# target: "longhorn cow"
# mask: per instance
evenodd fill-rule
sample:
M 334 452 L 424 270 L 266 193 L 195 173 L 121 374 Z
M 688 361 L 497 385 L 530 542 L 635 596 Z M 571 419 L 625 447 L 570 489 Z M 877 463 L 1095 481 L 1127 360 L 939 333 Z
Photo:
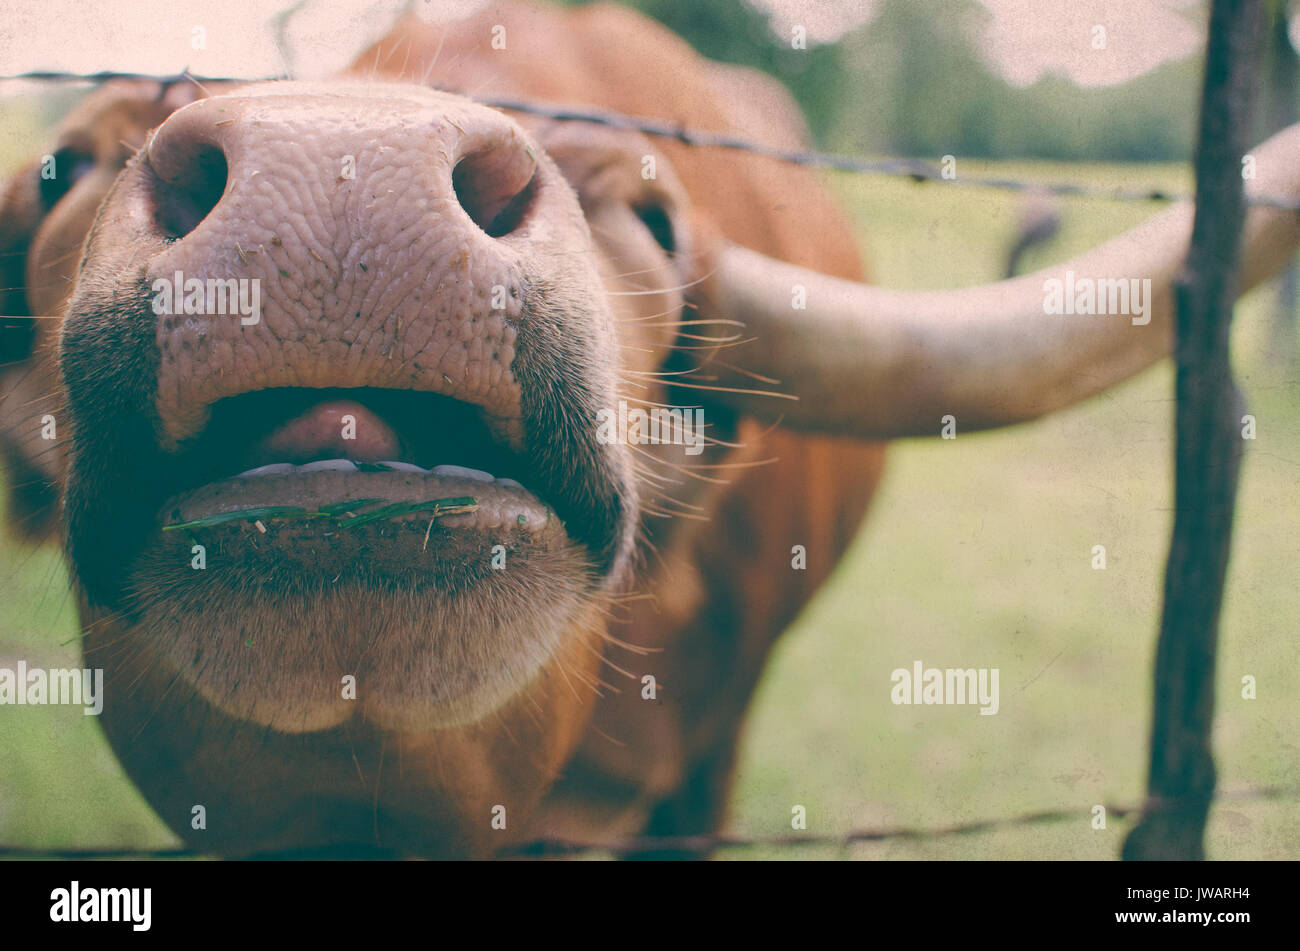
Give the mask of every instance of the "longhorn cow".
M 847 220 L 812 173 L 760 157 L 485 107 L 474 91 L 649 116 L 792 148 L 806 141 L 796 106 L 772 79 L 705 60 L 664 28 L 614 5 L 564 9 L 505 4 L 442 28 L 407 19 L 335 81 L 209 86 L 113 81 L 87 98 L 59 129 L 53 179 L 35 161 L 10 177 L 0 198 L 0 306 L 6 314 L 61 318 L 6 323 L 0 421 L 16 526 L 36 537 L 60 527 L 80 613 L 87 665 L 107 672 L 102 723 L 121 762 L 162 818 L 187 842 L 214 854 L 486 856 L 540 834 L 585 838 L 713 832 L 722 822 L 740 726 L 771 647 L 843 556 L 881 477 L 885 438 L 934 433 L 949 414 L 966 430 L 1017 423 L 1072 405 L 1133 375 L 1171 351 L 1171 287 L 1190 240 L 1192 208 L 1181 204 L 1082 257 L 1034 275 L 951 292 L 900 292 L 867 284 Z M 1047 314 L 1043 287 L 1066 274 L 1151 284 L 1143 320 Z M 1283 267 L 1300 239 L 1295 215 L 1255 206 L 1245 232 L 1243 290 Z M 1298 197 L 1300 132 L 1290 129 L 1258 149 L 1254 191 Z M 656 442 L 599 436 L 598 424 L 682 406 Z M 45 416 L 59 422 L 57 447 L 39 437 Z M 193 804 L 206 805 L 207 828 L 192 829 Z

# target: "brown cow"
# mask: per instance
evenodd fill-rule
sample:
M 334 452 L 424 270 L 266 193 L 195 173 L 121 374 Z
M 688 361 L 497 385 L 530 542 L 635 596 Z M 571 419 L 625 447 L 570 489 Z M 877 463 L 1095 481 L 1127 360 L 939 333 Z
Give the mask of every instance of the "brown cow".
M 29 166 L 6 185 L 0 234 L 7 313 L 62 317 L 7 331 L 2 435 L 15 482 L 57 482 L 90 666 L 106 668 L 105 728 L 123 764 L 165 821 L 191 844 L 214 853 L 481 856 L 541 834 L 589 838 L 712 831 L 721 823 L 742 715 L 772 644 L 830 572 L 852 537 L 881 472 L 880 437 L 934 431 L 947 413 L 968 429 L 1023 420 L 1081 399 L 1147 366 L 1170 348 L 1169 285 L 1190 234 L 1190 210 L 1181 206 L 1089 255 L 1039 275 L 965 291 L 913 295 L 865 286 L 846 222 L 811 175 L 767 160 L 489 109 L 470 101 L 478 93 L 599 106 L 792 145 L 802 134 L 790 99 L 764 76 L 705 62 L 665 29 L 616 6 L 560 10 L 507 4 L 440 29 L 408 20 L 336 82 L 263 84 L 195 93 L 143 83 L 115 84 L 93 95 L 63 127 L 54 187 Z M 1150 319 L 1044 317 L 1043 277 L 1070 269 L 1088 277 L 1153 279 Z M 620 406 L 703 405 L 707 453 L 666 437 L 651 446 L 601 438 L 598 424 Z M 1300 241 L 1292 216 L 1260 207 L 1247 228 L 1247 285 L 1278 268 Z M 1257 151 L 1260 190 L 1283 196 L 1300 192 L 1283 159 L 1300 145 L 1293 131 Z M 212 284 L 257 307 L 214 313 Z M 40 520 L 49 498 L 22 492 L 17 517 Z M 66 440 L 54 451 L 38 435 L 43 415 L 54 415 Z M 755 340 L 727 350 L 737 320 Z M 794 545 L 807 550 L 806 571 L 791 568 Z M 191 828 L 194 806 L 206 807 L 206 828 Z

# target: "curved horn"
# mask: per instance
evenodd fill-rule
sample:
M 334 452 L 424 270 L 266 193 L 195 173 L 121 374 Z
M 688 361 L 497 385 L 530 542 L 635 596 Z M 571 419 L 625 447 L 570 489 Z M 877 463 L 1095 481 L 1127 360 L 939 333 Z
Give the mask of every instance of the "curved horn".
M 1193 204 L 1186 200 L 1107 243 L 1066 262 L 1022 277 L 982 286 L 935 292 L 897 291 L 829 277 L 731 245 L 722 251 L 708 293 L 725 314 L 741 321 L 756 339 L 735 353 L 745 370 L 780 380 L 779 390 L 798 399 L 779 399 L 753 392 L 753 379 L 720 368 L 719 386 L 747 387 L 749 392 L 717 392 L 711 397 L 748 415 L 781 420 L 791 428 L 874 438 L 933 434 L 946 414 L 954 415 L 963 432 L 1030 420 L 1082 400 L 1126 379 L 1172 351 L 1173 286 L 1190 244 Z M 1242 292 L 1284 268 L 1300 243 L 1300 213 L 1257 204 L 1250 208 L 1242 237 L 1239 278 Z M 1257 174 L 1246 193 L 1289 201 L 1300 197 L 1300 128 L 1299 124 L 1277 134 L 1253 151 Z M 1095 316 L 1053 313 L 1048 301 L 1051 280 L 1060 282 L 1061 302 L 1072 288 L 1077 295 L 1085 280 L 1102 286 L 1098 301 L 1118 305 L 1128 298 L 1127 315 Z M 806 309 L 793 308 L 796 284 L 806 289 Z

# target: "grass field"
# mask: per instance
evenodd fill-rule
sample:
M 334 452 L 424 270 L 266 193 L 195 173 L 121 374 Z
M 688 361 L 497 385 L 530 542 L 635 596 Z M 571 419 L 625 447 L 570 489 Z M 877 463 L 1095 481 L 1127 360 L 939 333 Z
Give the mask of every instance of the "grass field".
M 1172 503 L 1172 374 L 1166 365 L 1073 411 L 1003 432 L 896 443 L 886 483 L 849 558 L 779 647 L 757 697 L 744 742 L 730 828 L 744 835 L 788 832 L 792 804 L 807 807 L 809 832 L 834 834 L 855 827 L 934 826 L 1054 808 L 1077 809 L 1078 820 L 924 842 L 900 841 L 838 849 L 738 850 L 726 857 L 989 858 L 1115 858 L 1128 823 L 1112 818 L 1101 832 L 1088 823 L 1093 803 L 1137 801 L 1143 792 L 1150 705 L 1150 677 Z M 1237 309 L 1236 363 L 1259 433 L 1246 447 L 1222 636 L 1216 740 L 1222 790 L 1300 782 L 1300 629 L 1300 491 L 1300 381 L 1263 360 L 1269 288 Z M 45 847 L 165 846 L 174 840 L 125 779 L 93 719 L 64 706 L 0 713 L 0 843 Z M 996 277 L 1020 207 L 1014 195 L 845 176 L 833 182 L 857 221 L 876 281 L 900 288 L 957 286 Z M 26 550 L 6 539 L 0 546 L 0 666 L 21 658 L 42 666 L 77 665 L 75 621 L 61 564 L 54 549 Z M 1228 801 L 1214 810 L 1208 844 L 1213 858 L 1300 858 L 1296 804 Z M 975 707 L 893 706 L 889 672 L 917 660 L 938 667 L 999 667 L 1002 707 L 996 716 L 980 716 Z M 1066 226 L 1058 239 L 1029 264 L 1036 267 L 1088 247 L 1147 216 L 1155 208 L 1078 199 L 1066 202 Z M 999 165 L 999 174 L 1181 189 L 1190 185 L 1180 167 Z M 1239 696 L 1244 674 L 1258 679 L 1258 699 Z M 1092 570 L 1092 547 L 1106 546 L 1108 569 Z

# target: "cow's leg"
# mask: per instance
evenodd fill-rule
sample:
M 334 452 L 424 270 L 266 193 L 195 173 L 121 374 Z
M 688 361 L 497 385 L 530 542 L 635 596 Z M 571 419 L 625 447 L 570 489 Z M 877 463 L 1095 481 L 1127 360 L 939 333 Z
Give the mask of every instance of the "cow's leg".
M 688 766 L 683 782 L 674 795 L 658 803 L 651 813 L 645 832 L 647 836 L 689 837 L 714 835 L 720 831 L 725 818 L 734 778 L 739 735 L 738 728 L 728 739 Z M 656 849 L 630 854 L 626 858 L 643 860 L 662 859 L 702 859 L 710 857 L 714 849 Z

